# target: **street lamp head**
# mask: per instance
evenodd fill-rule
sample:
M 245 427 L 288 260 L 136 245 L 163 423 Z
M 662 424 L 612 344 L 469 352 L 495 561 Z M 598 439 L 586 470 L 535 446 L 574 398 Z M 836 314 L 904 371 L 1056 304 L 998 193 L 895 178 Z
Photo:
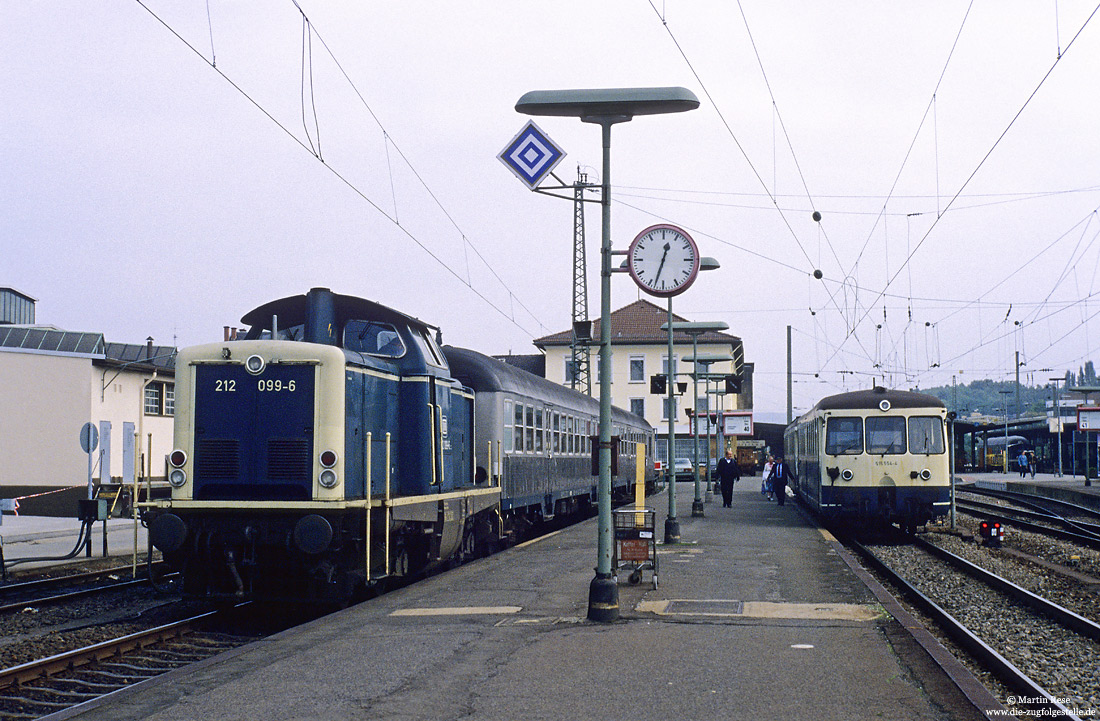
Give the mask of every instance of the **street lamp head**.
M 515 105 L 516 112 L 532 115 L 578 117 L 583 121 L 596 123 L 630 121 L 634 116 L 682 112 L 695 109 L 701 104 L 693 92 L 683 87 L 656 87 L 648 88 L 575 89 L 571 90 L 541 90 L 526 92 Z
M 727 323 L 719 321 L 701 321 L 697 322 L 677 321 L 673 321 L 671 327 L 674 332 L 682 332 L 692 336 L 696 336 L 701 335 L 707 332 L 718 332 L 727 330 L 729 327 Z M 663 323 L 659 329 L 666 332 L 669 330 L 669 323 Z
M 705 256 L 700 259 L 700 271 L 707 271 L 716 270 L 721 267 L 719 262 L 716 258 Z

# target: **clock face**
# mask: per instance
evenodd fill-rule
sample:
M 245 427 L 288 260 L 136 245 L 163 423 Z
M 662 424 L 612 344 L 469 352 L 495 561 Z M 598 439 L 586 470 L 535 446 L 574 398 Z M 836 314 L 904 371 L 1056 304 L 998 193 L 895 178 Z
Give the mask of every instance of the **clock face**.
M 661 224 L 646 228 L 633 241 L 628 251 L 628 267 L 636 283 L 646 292 L 658 296 L 673 296 L 686 290 L 694 281 L 698 273 L 700 260 L 697 246 L 691 237 L 684 231 L 674 226 Z

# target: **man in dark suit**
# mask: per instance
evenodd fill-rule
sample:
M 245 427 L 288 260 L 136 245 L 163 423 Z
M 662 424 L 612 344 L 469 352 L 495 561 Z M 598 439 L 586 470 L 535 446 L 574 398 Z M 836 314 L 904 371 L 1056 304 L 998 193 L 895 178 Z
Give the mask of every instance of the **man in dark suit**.
M 786 464 L 782 456 L 778 456 L 771 473 L 772 486 L 777 498 L 778 505 L 783 506 L 785 502 L 786 492 L 786 486 L 789 480 L 795 480 L 788 464 Z
M 724 507 L 732 507 L 732 495 L 734 484 L 740 477 L 740 469 L 733 457 L 732 449 L 727 449 L 723 458 L 719 460 L 716 467 L 716 471 L 720 484 Z

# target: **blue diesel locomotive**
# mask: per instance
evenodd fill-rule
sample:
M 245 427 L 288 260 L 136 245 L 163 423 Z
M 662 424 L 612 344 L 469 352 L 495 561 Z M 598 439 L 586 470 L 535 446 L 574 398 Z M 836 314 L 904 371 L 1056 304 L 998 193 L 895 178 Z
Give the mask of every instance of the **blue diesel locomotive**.
M 249 329 L 243 339 L 183 348 L 177 358 L 174 448 L 169 457 L 170 498 L 156 501 L 146 511 L 150 541 L 181 573 L 184 594 L 211 598 L 341 602 L 363 589 L 508 544 L 533 525 L 558 515 L 582 512 L 595 502 L 597 480 L 591 476 L 590 456 L 598 418 L 598 401 L 473 351 L 438 345 L 435 327 L 371 301 L 316 288 L 307 294 L 271 301 L 242 317 Z M 613 420 L 621 451 L 612 493 L 626 498 L 634 481 L 636 453 L 652 458 L 653 429 L 641 418 L 616 409 Z
M 785 451 L 798 476 L 791 490 L 824 518 L 859 525 L 878 522 L 896 523 L 908 532 L 949 511 L 950 480 L 948 454 L 945 444 L 946 407 L 939 399 L 925 394 L 877 388 L 828 396 L 788 426 L 784 436 Z

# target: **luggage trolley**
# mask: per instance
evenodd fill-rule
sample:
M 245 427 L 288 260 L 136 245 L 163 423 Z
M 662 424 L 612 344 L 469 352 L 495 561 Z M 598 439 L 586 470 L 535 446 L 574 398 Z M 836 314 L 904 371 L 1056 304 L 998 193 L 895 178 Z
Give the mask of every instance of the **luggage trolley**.
M 656 539 L 655 526 L 656 510 L 648 507 L 627 507 L 614 510 L 614 537 L 612 567 L 617 582 L 619 569 L 630 569 L 629 584 L 635 585 L 642 581 L 642 570 L 651 570 L 654 589 L 658 586 L 658 559 L 656 549 Z

